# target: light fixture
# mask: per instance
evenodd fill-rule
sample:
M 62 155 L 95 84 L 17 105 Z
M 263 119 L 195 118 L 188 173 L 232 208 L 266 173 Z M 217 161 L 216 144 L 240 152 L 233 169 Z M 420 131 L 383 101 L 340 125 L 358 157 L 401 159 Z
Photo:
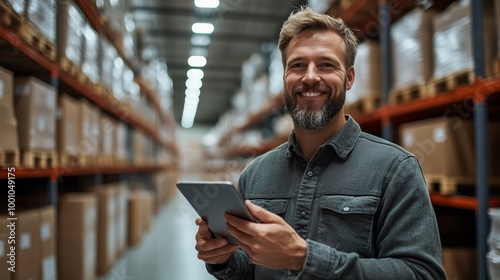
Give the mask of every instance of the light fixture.
M 198 34 L 194 34 L 191 38 L 191 44 L 195 46 L 208 46 L 211 42 L 211 38 L 207 35 Z
M 188 58 L 188 62 L 189 66 L 194 67 L 203 67 L 206 65 L 207 61 L 205 57 L 203 56 L 191 56 Z
M 204 74 L 203 70 L 199 69 L 191 69 L 187 71 L 187 77 L 190 79 L 197 79 L 201 80 L 204 76 Z
M 219 0 L 195 0 L 194 3 L 196 7 L 201 8 L 217 8 L 219 5 Z
M 202 85 L 202 81 L 198 79 L 187 79 L 185 85 L 186 83 L 186 88 L 191 89 L 200 89 Z
M 194 33 L 201 34 L 210 34 L 214 31 L 214 27 L 213 24 L 209 23 L 194 23 L 192 26 L 192 30 Z

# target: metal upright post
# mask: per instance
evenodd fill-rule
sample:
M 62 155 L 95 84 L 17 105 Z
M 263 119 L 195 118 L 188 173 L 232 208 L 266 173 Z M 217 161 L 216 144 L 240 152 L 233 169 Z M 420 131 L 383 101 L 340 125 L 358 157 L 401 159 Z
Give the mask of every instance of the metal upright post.
M 383 83 L 382 104 L 387 104 L 389 100 L 389 94 L 392 87 L 392 69 L 391 26 L 391 16 L 388 4 L 386 0 L 379 0 L 379 31 L 381 55 L 381 60 L 383 80 L 382 81 Z M 390 118 L 382 121 L 382 137 L 389 141 L 393 141 L 393 129 L 392 124 Z
M 488 143 L 487 138 L 488 116 L 488 109 L 485 100 L 476 98 L 475 102 L 474 119 L 475 134 L 476 186 L 476 194 L 478 202 L 476 229 L 478 275 L 477 279 L 482 280 L 488 279 L 486 258 L 487 248 L 487 239 L 489 228 L 488 208 L 489 200 L 488 177 Z M 475 69 L 476 77 L 484 77 L 485 72 L 484 51 L 484 28 L 483 24 L 484 16 L 483 0 L 470 1 L 471 9 L 471 20 L 472 24 L 471 33 L 473 45 Z

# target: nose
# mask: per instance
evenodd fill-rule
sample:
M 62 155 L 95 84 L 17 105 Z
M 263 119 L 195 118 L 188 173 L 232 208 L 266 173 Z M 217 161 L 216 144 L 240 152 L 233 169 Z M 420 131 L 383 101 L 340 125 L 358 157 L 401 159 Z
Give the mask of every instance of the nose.
M 311 62 L 311 63 L 308 64 L 306 70 L 302 79 L 302 82 L 310 84 L 318 83 L 320 81 L 320 77 L 318 71 L 318 69 L 315 64 Z

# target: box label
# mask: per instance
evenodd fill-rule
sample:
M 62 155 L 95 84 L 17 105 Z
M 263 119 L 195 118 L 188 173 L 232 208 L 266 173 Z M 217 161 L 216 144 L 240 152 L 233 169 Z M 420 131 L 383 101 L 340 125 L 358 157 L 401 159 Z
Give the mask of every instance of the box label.
M 26 250 L 31 248 L 31 237 L 30 233 L 23 233 L 21 234 L 20 243 L 20 247 L 22 250 Z
M 42 241 L 46 241 L 50 239 L 51 235 L 51 228 L 49 224 L 50 223 L 44 222 L 46 223 L 42 223 L 40 229 L 40 238 Z
M 5 253 L 4 248 L 5 244 L 4 246 L 4 241 L 2 240 L 0 240 L 0 258 L 1 258 L 5 257 Z
M 43 259 L 42 264 L 42 280 L 55 280 L 57 279 L 56 274 L 56 265 L 55 256 L 53 255 Z
M 4 92 L 4 83 L 1 79 L 0 82 L 0 99 L 3 99 L 5 95 Z

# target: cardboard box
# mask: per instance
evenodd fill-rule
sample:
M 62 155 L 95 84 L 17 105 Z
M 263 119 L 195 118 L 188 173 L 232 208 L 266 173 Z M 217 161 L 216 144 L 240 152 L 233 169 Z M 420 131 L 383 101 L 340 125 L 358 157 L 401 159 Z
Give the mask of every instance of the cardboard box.
M 400 140 L 403 147 L 412 153 L 418 158 L 424 174 L 435 174 L 453 177 L 475 177 L 475 155 L 473 122 L 454 118 L 434 118 L 420 121 L 406 123 L 400 126 Z M 488 126 L 489 143 L 489 173 L 490 177 L 500 177 L 500 158 L 491 156 L 500 153 L 499 146 L 494 144 L 500 142 L 500 123 L 496 123 L 490 122 Z
M 102 185 L 95 189 L 95 193 L 98 201 L 97 230 L 98 235 L 97 244 L 97 271 L 98 275 L 102 275 L 108 272 L 114 262 L 116 255 L 116 248 L 115 246 L 116 242 L 115 223 L 116 203 L 115 199 L 117 191 L 113 184 L 108 185 Z
M 128 197 L 128 246 L 134 246 L 140 242 L 142 238 L 145 231 L 146 223 L 144 217 L 147 216 L 147 210 L 145 207 L 145 203 L 144 192 L 141 190 L 130 190 Z
M 57 149 L 60 154 L 64 154 L 68 155 L 77 156 L 78 155 L 80 138 L 79 139 L 80 134 L 78 129 L 80 121 L 79 116 L 80 116 L 79 112 L 80 108 L 79 101 L 65 94 L 61 94 L 59 98 L 59 109 L 61 113 L 58 117 L 57 124 Z
M 114 149 L 113 145 L 115 142 L 114 138 L 116 134 L 116 121 L 108 115 L 101 114 L 99 125 L 100 125 L 101 138 L 100 143 L 100 155 L 110 157 L 112 157 Z
M 346 104 L 348 105 L 365 98 L 377 98 L 381 97 L 382 90 L 382 82 L 380 65 L 381 65 L 379 42 L 370 40 L 366 40 L 359 44 L 356 58 L 354 66 L 356 74 L 356 80 L 346 97 Z
M 27 9 L 27 17 L 30 22 L 36 30 L 37 30 L 47 39 L 53 42 L 57 41 L 56 40 L 56 28 L 57 0 L 29 0 Z
M 40 249 L 39 214 L 38 209 L 30 209 L 32 210 L 21 211 L 16 213 L 17 218 L 16 229 L 16 272 L 12 274 L 12 280 L 24 280 L 29 279 L 36 280 L 40 279 L 40 260 L 39 253 Z
M 0 123 L 0 135 L 2 135 L 2 137 L 0 137 L 0 150 L 5 151 L 17 151 L 18 149 L 18 135 L 17 126 L 14 124 L 10 124 Z
M 127 160 L 127 150 L 126 146 L 127 136 L 127 127 L 125 123 L 121 122 L 117 122 L 117 125 L 115 130 L 113 149 L 113 155 L 115 159 L 122 160 Z
M 86 22 L 83 14 L 79 7 L 72 1 L 57 1 L 58 8 L 57 19 L 58 20 L 57 29 L 58 38 L 57 42 L 60 58 L 64 58 L 69 60 L 75 64 L 75 66 L 80 67 L 83 59 L 84 37 L 84 27 Z
M 127 245 L 127 226 L 128 210 L 127 208 L 128 190 L 127 186 L 124 181 L 116 184 L 117 191 L 116 192 L 116 201 L 117 211 L 115 212 L 116 232 L 116 237 L 117 257 L 122 255 L 126 249 Z
M 56 215 L 55 210 L 53 206 L 47 206 L 45 207 L 39 208 L 39 222 L 40 220 L 39 228 L 40 248 L 39 255 L 41 263 L 40 264 L 40 280 L 57 280 L 56 257 Z
M 0 122 L 5 122 L 4 120 L 10 119 L 14 118 L 14 112 L 13 107 L 14 109 L 13 96 L 13 73 L 5 68 L 0 67 Z
M 59 218 L 57 239 L 58 241 L 58 252 L 57 261 L 58 277 L 62 280 L 96 280 L 97 257 L 96 252 L 97 244 L 96 240 L 97 236 L 97 199 L 94 193 L 72 193 L 60 197 L 59 200 L 58 218 Z
M 99 146 L 100 134 L 99 120 L 100 112 L 98 108 L 94 105 L 86 100 L 82 100 L 80 103 L 80 123 L 79 128 L 80 134 L 79 153 L 80 155 L 95 156 L 99 155 Z
M 476 256 L 476 252 L 475 248 L 463 247 L 453 248 L 455 247 L 444 247 L 442 250 L 442 261 L 444 269 L 447 275 L 447 279 L 454 280 L 465 280 L 476 279 L 477 275 Z
M 8 223 L 7 216 L 0 215 L 0 279 L 10 280 L 12 273 L 8 269 L 10 266 L 8 261 L 10 257 L 6 255 L 10 253 L 10 244 L 8 244 L 8 240 L 10 229 L 7 227 Z
M 393 87 L 399 89 L 415 85 L 422 85 L 427 83 L 432 76 L 434 59 L 433 54 L 433 46 L 432 39 L 433 35 L 432 28 L 432 19 L 435 13 L 418 8 L 414 8 L 395 23 L 391 30 L 392 48 L 394 76 L 393 81 Z
M 56 112 L 56 101 L 57 93 L 56 88 L 34 77 L 21 77 L 15 79 L 15 108 L 16 118 L 18 122 L 18 127 L 19 145 L 21 149 L 32 150 L 56 150 L 55 140 L 56 122 L 55 116 Z

